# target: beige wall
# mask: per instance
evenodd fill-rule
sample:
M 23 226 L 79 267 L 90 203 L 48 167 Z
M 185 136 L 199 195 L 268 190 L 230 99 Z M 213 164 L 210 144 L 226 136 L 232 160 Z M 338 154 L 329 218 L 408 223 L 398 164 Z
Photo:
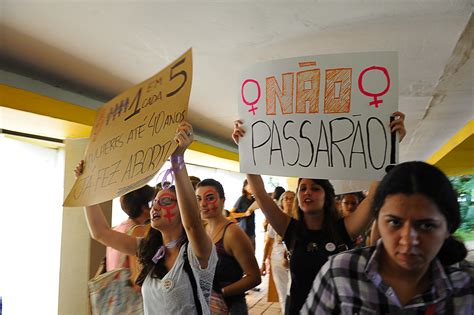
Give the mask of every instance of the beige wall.
M 58 313 L 62 315 L 88 314 L 88 297 L 87 282 L 96 271 L 100 261 L 105 256 L 105 247 L 90 238 L 82 207 L 69 208 L 64 208 L 62 227 L 61 253 L 60 270 L 59 297 Z M 88 139 L 82 139 L 78 140 L 65 140 L 65 170 L 64 188 L 65 197 L 69 192 L 75 180 L 73 172 L 75 165 L 82 159 L 87 143 Z M 108 202 L 101 205 L 109 222 L 111 218 L 112 202 Z

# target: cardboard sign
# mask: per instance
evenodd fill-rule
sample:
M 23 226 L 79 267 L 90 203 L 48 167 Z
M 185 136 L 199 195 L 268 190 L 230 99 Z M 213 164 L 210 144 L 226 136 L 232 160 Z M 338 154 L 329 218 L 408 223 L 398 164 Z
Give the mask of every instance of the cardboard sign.
M 389 132 L 390 115 L 398 109 L 398 57 L 396 52 L 375 52 L 312 56 L 287 59 L 256 64 L 243 73 L 240 80 L 238 108 L 239 116 L 243 121 L 246 134 L 239 142 L 240 171 L 246 173 L 276 175 L 312 178 L 369 180 L 383 177 L 387 166 L 398 162 L 398 140 Z
M 98 203 L 115 198 L 138 188 L 148 183 L 178 146 L 173 139 L 179 123 L 186 119 L 192 79 L 192 53 L 190 49 L 170 65 L 154 76 L 122 93 L 103 106 L 99 111 L 85 156 L 84 172 L 76 181 L 71 191 L 64 202 L 64 206 L 84 206 Z

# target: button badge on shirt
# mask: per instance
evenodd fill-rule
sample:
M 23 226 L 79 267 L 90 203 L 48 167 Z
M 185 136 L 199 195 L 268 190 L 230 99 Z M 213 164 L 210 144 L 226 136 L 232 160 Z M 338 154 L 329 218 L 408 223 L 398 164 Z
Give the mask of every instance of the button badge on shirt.
M 328 252 L 332 252 L 336 250 L 336 245 L 334 243 L 330 242 L 326 244 L 325 248 Z
M 172 280 L 170 279 L 165 279 L 162 281 L 162 285 L 163 287 L 166 291 L 170 291 L 173 287 L 174 284 Z

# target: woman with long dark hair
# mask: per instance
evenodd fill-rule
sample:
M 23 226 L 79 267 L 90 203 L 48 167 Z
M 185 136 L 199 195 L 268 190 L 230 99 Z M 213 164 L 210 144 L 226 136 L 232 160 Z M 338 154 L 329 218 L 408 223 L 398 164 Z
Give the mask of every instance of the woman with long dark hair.
M 452 235 L 460 225 L 461 219 L 456 193 L 447 177 L 435 167 L 423 162 L 407 162 L 394 167 L 384 178 L 376 190 L 372 207 L 381 238 L 375 246 L 363 248 L 332 257 L 323 267 L 317 276 L 302 312 L 313 314 L 474 314 L 474 265 L 463 260 L 467 256 L 467 251 L 463 243 L 455 239 Z
M 201 223 L 199 211 L 195 196 L 193 187 L 189 179 L 183 157 L 184 152 L 192 141 L 192 126 L 184 121 L 179 127 L 175 139 L 178 145 L 171 157 L 171 162 L 175 180 L 176 186 L 167 187 L 157 193 L 153 201 L 150 212 L 151 225 L 152 229 L 145 238 L 138 238 L 114 231 L 109 227 L 99 204 L 85 207 L 85 213 L 91 235 L 95 239 L 105 245 L 110 246 L 128 255 L 137 255 L 143 267 L 142 271 L 137 280 L 137 284 L 142 285 L 143 304 L 145 314 L 209 314 L 209 301 L 217 258 L 215 248 Z M 83 161 L 76 167 L 76 174 L 81 175 L 83 167 Z
M 366 229 L 372 218 L 370 211 L 371 195 L 367 196 L 352 215 L 341 219 L 335 207 L 335 192 L 331 183 L 325 179 L 299 178 L 296 194 L 297 220 L 282 212 L 272 198 L 267 195 L 261 175 L 247 174 L 247 178 L 255 198 L 267 219 L 278 235 L 282 236 L 285 243 L 291 255 L 290 263 L 291 281 L 290 295 L 286 305 L 286 314 L 297 314 L 303 305 L 316 275 L 319 270 L 331 255 L 347 250 L 352 246 L 352 239 L 358 236 Z M 392 114 L 397 117 L 390 125 L 392 132 L 399 131 L 401 140 L 405 134 L 404 119 L 404 114 L 400 112 Z M 237 144 L 246 131 L 242 128 L 242 121 L 236 120 L 232 137 Z M 374 190 L 375 182 L 369 192 Z

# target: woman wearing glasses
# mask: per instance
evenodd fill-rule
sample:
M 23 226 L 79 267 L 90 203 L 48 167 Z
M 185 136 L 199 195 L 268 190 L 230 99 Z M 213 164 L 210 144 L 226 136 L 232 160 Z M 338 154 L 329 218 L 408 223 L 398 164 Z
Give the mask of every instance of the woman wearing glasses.
M 103 244 L 114 248 L 128 255 L 137 255 L 143 267 L 136 284 L 142 285 L 143 305 L 145 314 L 209 314 L 209 301 L 214 273 L 217 261 L 217 256 L 215 248 L 201 223 L 198 206 L 194 194 L 194 189 L 189 179 L 183 159 L 183 155 L 186 149 L 192 141 L 192 126 L 184 121 L 178 128 L 175 140 L 179 145 L 171 157 L 172 168 L 174 173 L 176 186 L 167 187 L 156 194 L 150 210 L 151 230 L 145 238 L 137 238 L 114 231 L 109 226 L 98 204 L 85 207 L 85 213 L 91 235 L 95 239 Z M 83 161 L 76 168 L 76 176 L 82 174 L 83 168 Z M 192 271 L 186 268 L 185 249 Z M 198 285 L 193 290 L 193 278 Z M 188 276 L 192 273 L 194 278 Z

